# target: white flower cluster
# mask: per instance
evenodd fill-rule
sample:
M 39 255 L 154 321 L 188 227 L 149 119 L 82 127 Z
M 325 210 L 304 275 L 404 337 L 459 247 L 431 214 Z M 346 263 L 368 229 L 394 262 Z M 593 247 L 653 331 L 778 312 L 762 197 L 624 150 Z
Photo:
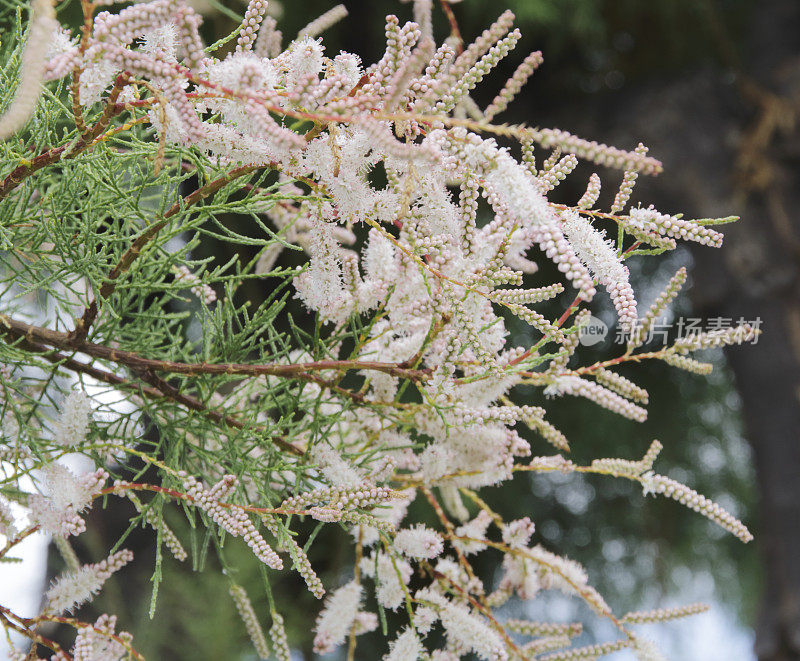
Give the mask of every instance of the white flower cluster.
M 420 408 L 413 423 L 429 440 L 422 454 L 392 448 L 399 443 L 388 430 L 382 457 L 396 467 L 416 471 L 423 482 L 447 489 L 491 485 L 510 478 L 515 458 L 529 455 L 529 446 L 510 426 L 526 421 L 559 447 L 567 443 L 536 411 L 496 405 L 519 380 L 533 353 L 509 345 L 504 309 L 528 323 L 551 345 L 575 348 L 562 329 L 530 306 L 562 293 L 563 285 L 522 290 L 523 275 L 537 270 L 537 248 L 556 265 L 584 302 L 592 299 L 599 284 L 607 289 L 625 331 L 637 328 L 637 306 L 621 250 L 579 211 L 594 204 L 600 185 L 596 176 L 576 209 L 550 204 L 546 194 L 576 167 L 576 155 L 628 169 L 616 206 L 625 206 L 638 171 L 655 172 L 659 165 L 641 148 L 630 154 L 552 130 L 525 132 L 522 162 L 469 122 L 451 120 L 449 112 L 476 111 L 469 92 L 515 47 L 520 37 L 509 11 L 458 56 L 449 42 L 436 47 L 430 28 L 431 2 L 414 5 L 417 22 L 402 23 L 394 16 L 386 17 L 387 50 L 379 62 L 367 67 L 352 53 L 329 56 L 316 33 L 345 14 L 340 8 L 311 25 L 284 49 L 263 0 L 251 0 L 238 33 L 235 51 L 222 59 L 204 53 L 198 32 L 199 16 L 180 0 L 154 0 L 97 16 L 83 51 L 62 32 L 48 75 L 61 76 L 65 59 L 80 69 L 81 103 L 91 106 L 114 84 L 128 100 L 136 78 L 157 91 L 147 116 L 166 141 L 195 147 L 223 166 L 262 166 L 278 170 L 289 195 L 264 211 L 272 223 L 309 254 L 309 265 L 293 280 L 298 297 L 323 320 L 341 326 L 351 317 L 381 308 L 380 319 L 371 325 L 357 359 L 401 363 L 413 359 L 431 375 L 422 385 L 436 408 Z M 560 376 L 551 384 L 550 393 L 581 395 L 634 420 L 644 420 L 645 410 L 602 385 L 574 376 Z M 633 232 L 693 239 L 716 236 L 711 230 L 637 208 L 623 221 Z M 311 455 L 327 485 L 350 489 L 366 482 L 365 474 L 338 455 L 334 444 L 316 444 Z M 483 116 L 491 118 L 503 109 L 542 60 L 538 52 L 529 57 Z M 401 381 L 391 373 L 369 373 L 369 395 L 379 402 L 395 398 Z M 320 521 L 342 521 L 342 506 L 319 503 L 311 514 Z M 370 415 L 366 420 L 352 417 L 341 439 L 377 429 Z M 534 166 L 532 140 L 556 149 L 539 170 Z M 361 255 L 352 248 L 357 224 L 371 227 Z M 313 120 L 315 125 L 304 136 L 287 128 L 287 120 Z M 262 254 L 258 272 L 265 272 L 276 262 L 279 246 Z M 478 223 L 478 200 L 482 195 L 492 211 L 487 223 Z M 210 303 L 214 292 L 194 286 L 198 296 Z M 373 172 L 385 172 L 386 185 L 376 185 Z M 186 285 L 194 282 L 189 271 L 176 274 Z M 449 507 L 459 511 L 457 499 L 449 498 Z
M 541 386 L 547 396 L 578 395 L 637 422 L 646 420 L 647 392 L 609 369 L 569 370 L 589 310 L 570 316 L 605 287 L 632 349 L 641 345 L 643 334 L 686 277 L 680 272 L 641 321 L 625 260 L 642 243 L 670 249 L 679 238 L 719 247 L 723 236 L 699 223 L 637 207 L 622 215 L 639 172 L 652 173 L 661 167 L 641 146 L 629 153 L 554 130 L 490 125 L 542 61 L 540 52 L 531 53 L 485 111 L 469 94 L 521 40 L 508 11 L 465 49 L 452 37 L 439 46 L 433 38 L 432 0 L 415 0 L 413 22 L 387 17 L 385 54 L 371 66 L 346 51 L 330 58 L 318 34 L 348 13 L 341 5 L 311 23 L 286 47 L 264 0 L 250 0 L 230 54 L 218 58 L 200 41 L 200 16 L 183 0 L 150 0 L 97 15 L 81 41 L 52 23 L 52 7 L 33 0 L 40 19 L 29 32 L 31 42 L 53 33 L 49 50 L 24 51 L 33 76 L 24 76 L 10 114 L 0 118 L 0 136 L 17 129 L 30 113 L 42 75 L 50 80 L 75 75 L 78 107 L 107 102 L 106 113 L 141 113 L 131 127 L 147 120 L 159 134 L 159 168 L 167 143 L 202 154 L 209 170 L 254 172 L 273 169 L 284 194 L 257 207 L 283 239 L 260 253 L 254 273 L 261 277 L 275 266 L 284 242 L 305 250 L 309 262 L 292 277 L 296 295 L 336 337 L 355 317 L 368 317 L 356 342 L 332 340 L 330 362 L 291 352 L 265 382 L 271 387 L 287 376 L 303 381 L 296 408 L 311 407 L 336 421 L 318 435 L 304 432 L 285 443 L 281 478 L 296 480 L 278 508 L 250 505 L 257 491 L 249 474 L 240 478 L 248 506 L 231 501 L 240 479 L 215 464 L 211 487 L 178 470 L 182 490 L 148 487 L 201 509 L 223 531 L 246 542 L 260 562 L 277 571 L 284 563 L 253 522 L 257 515 L 318 599 L 326 589 L 288 527 L 294 516 L 347 526 L 358 548 L 353 580 L 328 595 L 315 625 L 314 651 L 321 655 L 378 626 L 377 615 L 362 610 L 368 578 L 381 609 L 414 611 L 409 624 L 389 646 L 388 661 L 529 658 L 567 646 L 576 631 L 571 625 L 519 624 L 517 631 L 542 637 L 519 649 L 490 611 L 514 596 L 526 600 L 551 587 L 583 598 L 599 615 L 612 616 L 580 565 L 532 542 L 536 527 L 528 517 L 505 523 L 473 490 L 512 479 L 518 458 L 531 456 L 531 446 L 513 426 L 526 424 L 559 450 L 570 450 L 566 437 L 545 420 L 542 408 L 512 403 L 508 393 L 521 383 Z M 84 511 L 109 478 L 103 469 L 79 479 L 60 463 L 47 463 L 28 502 L 32 524 L 59 538 L 84 531 Z M 637 480 L 648 491 L 674 498 L 719 523 L 747 542 L 751 535 L 738 520 L 697 493 L 649 470 L 660 446 L 655 443 L 643 460 L 601 459 L 584 468 Z M 132 555 L 122 550 L 100 563 L 81 567 L 57 580 L 47 593 L 47 610 L 60 614 L 88 601 Z M 626 170 L 609 215 L 594 211 L 601 180 L 594 174 L 576 206 L 551 203 L 547 195 L 576 169 L 579 157 Z M 114 633 L 115 620 L 106 616 L 78 633 L 74 659 L 115 659 L 126 654 L 130 636 Z M 93 427 L 89 397 L 79 390 L 68 395 L 51 430 L 57 445 L 75 450 Z M 688 369 L 702 370 L 684 353 L 753 337 L 755 328 L 697 335 L 675 345 L 663 359 Z M 269 644 L 245 590 L 234 584 L 231 594 L 260 658 L 270 655 Z M 187 554 L 173 533 L 132 492 L 143 485 L 117 483 L 180 560 Z M 489 550 L 503 551 L 502 576 L 496 585 L 485 585 L 470 566 L 471 556 Z M 218 294 L 186 266 L 175 266 L 173 288 L 187 288 L 208 307 Z M 628 632 L 626 640 L 584 648 L 587 656 L 628 646 L 642 659 L 661 658 L 650 643 Z M 417 493 L 427 498 L 444 530 L 402 522 Z M 574 472 L 579 466 L 559 455 L 532 458 L 526 470 Z M 270 635 L 278 659 L 291 656 L 282 617 L 273 611 Z M 534 346 L 510 346 L 509 313 L 531 326 Z M 532 287 L 526 281 L 546 259 L 553 263 L 564 281 Z M 565 293 L 569 304 L 560 319 L 550 319 L 533 307 Z M 438 621 L 444 631 L 445 647 L 428 654 L 425 639 Z M 16 533 L 9 506 L 0 499 L 0 535 Z M 490 136 L 519 138 L 522 157 Z M 340 377 L 349 369 L 363 384 L 351 392 Z M 553 151 L 537 169 L 532 143 Z M 606 223 L 617 223 L 620 240 L 606 239 Z M 250 400 L 239 399 L 236 413 L 245 413 Z M 572 658 L 573 649 L 549 658 Z M 403 396 L 411 381 L 418 392 Z M 225 366 L 238 376 L 243 366 Z
M 443 541 L 439 533 L 426 527 L 419 523 L 418 525 L 399 531 L 395 537 L 394 544 L 395 548 L 405 555 L 414 558 L 431 559 L 440 555 L 443 549 Z
M 390 652 L 384 657 L 384 661 L 416 661 L 423 657 L 424 651 L 422 644 L 413 629 L 405 629 L 390 645 Z
M 122 661 L 130 656 L 132 637 L 129 632 L 116 632 L 116 616 L 103 614 L 95 622 L 92 626 L 84 626 L 79 631 L 72 652 L 73 661 Z
M 133 552 L 124 549 L 111 555 L 100 563 L 82 566 L 77 570 L 63 575 L 54 582 L 46 594 L 46 609 L 56 614 L 71 611 L 90 600 L 101 588 L 107 579 L 114 573 L 133 560 Z
M 360 609 L 363 591 L 360 585 L 355 582 L 350 582 L 336 590 L 326 599 L 324 608 L 317 620 L 314 642 L 314 651 L 319 654 L 328 653 L 344 642 L 345 638 L 350 632 Z
M 35 493 L 30 495 L 27 502 L 32 523 L 39 526 L 45 532 L 60 536 L 78 535 L 86 529 L 85 522 L 79 514 L 89 506 L 93 498 L 100 490 L 108 478 L 108 473 L 101 469 L 77 478 L 65 465 L 58 463 L 50 463 L 42 468 L 39 482 L 44 490 L 43 494 Z
M 363 575 L 374 579 L 376 585 L 375 594 L 378 602 L 384 609 L 395 610 L 403 604 L 407 591 L 403 586 L 407 586 L 413 571 L 411 565 L 404 559 L 390 556 L 383 552 L 374 552 L 369 556 L 362 559 L 361 568 Z
M 74 390 L 68 395 L 62 406 L 59 417 L 54 426 L 54 434 L 56 442 L 67 447 L 76 447 L 85 440 L 88 431 L 91 418 L 92 406 L 90 400 L 83 390 Z
M 430 351 L 426 361 L 433 366 L 474 354 L 496 363 L 505 341 L 505 328 L 488 299 L 463 291 L 464 285 L 442 283 L 432 291 L 421 286 L 427 270 L 408 254 L 422 256 L 440 276 L 489 290 L 519 277 L 509 267 L 536 268 L 525 253 L 538 242 L 588 301 L 595 292 L 590 272 L 611 291 L 623 325 L 635 318 L 635 306 L 625 267 L 589 224 L 570 213 L 556 214 L 544 194 L 574 166 L 574 156 L 542 173 L 530 172 L 496 143 L 462 127 L 430 129 L 412 113 L 446 112 L 467 99 L 468 92 L 512 49 L 520 34 L 510 28 L 514 16 L 508 12 L 458 58 L 447 44 L 436 50 L 428 33 L 430 7 L 416 7 L 421 23 L 400 24 L 394 16 L 387 19 L 387 50 L 380 62 L 364 69 L 357 56 L 344 52 L 329 60 L 320 41 L 309 36 L 346 14 L 340 8 L 314 23 L 281 53 L 266 52 L 260 44 L 276 40 L 274 25 L 265 18 L 266 2 L 255 0 L 249 4 L 234 53 L 221 60 L 203 54 L 197 31 L 199 17 L 180 0 L 155 0 L 125 8 L 117 14 L 99 13 L 84 52 L 59 31 L 60 48 L 51 61 L 50 76 L 64 75 L 63 60 L 79 66 L 83 105 L 94 104 L 122 70 L 144 78 L 164 95 L 149 117 L 170 142 L 191 143 L 222 162 L 276 167 L 290 177 L 312 179 L 323 196 L 318 203 L 300 203 L 291 211 L 295 221 L 308 224 L 306 247 L 311 257 L 309 268 L 296 279 L 297 292 L 308 306 L 335 323 L 377 306 L 394 286 L 387 309 L 396 346 L 384 346 L 384 353 L 409 353 L 409 316 L 424 313 L 416 325 L 423 333 L 425 316 L 449 314 L 448 334 L 461 340 L 462 349 L 446 353 Z M 363 260 L 342 246 L 336 235 L 339 224 L 356 222 L 401 229 L 397 240 L 387 239 L 387 228 L 372 235 Z M 304 139 L 275 121 L 272 112 L 300 118 L 319 114 L 343 119 Z M 476 194 L 484 194 L 497 217 L 480 230 L 474 224 L 474 207 L 458 208 L 447 187 L 455 181 L 462 187 L 462 203 L 472 205 Z M 490 117 L 507 104 L 542 58 L 534 52 L 487 112 Z M 376 189 L 367 176 L 381 162 L 391 185 Z M 399 107 L 413 110 L 408 120 L 381 119 L 381 111 L 394 112 Z M 203 121 L 206 111 L 219 112 L 222 122 Z M 649 161 L 637 153 L 631 162 L 645 169 Z M 522 316 L 529 320 L 532 312 L 519 305 Z M 479 338 L 477 328 L 493 329 Z

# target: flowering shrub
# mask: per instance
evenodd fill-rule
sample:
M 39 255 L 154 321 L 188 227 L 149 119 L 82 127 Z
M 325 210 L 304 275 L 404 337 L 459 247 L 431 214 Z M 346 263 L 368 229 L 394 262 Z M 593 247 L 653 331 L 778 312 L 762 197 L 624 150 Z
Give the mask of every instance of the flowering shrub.
M 181 0 L 152 0 L 109 12 L 83 0 L 84 26 L 74 35 L 57 24 L 50 0 L 33 0 L 29 21 L 17 18 L 15 39 L 5 42 L 0 154 L 2 427 L 0 501 L 1 560 L 32 533 L 50 534 L 71 568 L 48 589 L 40 614 L 27 619 L 0 605 L 0 622 L 63 660 L 141 658 L 129 633 L 117 633 L 113 614 L 88 624 L 70 616 L 133 558 L 129 550 L 113 548 L 106 559 L 80 567 L 68 539 L 85 531 L 84 511 L 111 496 L 130 500 L 131 525 L 145 523 L 179 562 L 190 555 L 163 515 L 174 508 L 220 537 L 240 538 L 271 574 L 296 571 L 321 603 L 313 646 L 322 655 L 344 645 L 354 659 L 359 634 L 383 627 L 389 659 L 581 659 L 630 647 L 642 661 L 661 658 L 651 643 L 636 633 L 635 624 L 694 614 L 702 605 L 615 616 L 579 564 L 539 545 L 531 518 L 507 521 L 478 495 L 481 488 L 501 484 L 520 471 L 596 473 L 639 482 L 644 492 L 678 500 L 747 542 L 749 530 L 719 505 L 653 469 L 661 444 L 654 440 L 641 459 L 601 458 L 582 466 L 568 459 L 569 443 L 540 407 L 516 403 L 515 386 L 535 386 L 551 397 L 580 397 L 635 421 L 647 418 L 648 392 L 613 370 L 622 363 L 658 360 L 701 374 L 711 369 L 691 352 L 753 339 L 758 331 L 747 325 L 686 336 L 656 351 L 643 348 L 649 330 L 687 279 L 682 268 L 644 315 L 638 308 L 626 261 L 674 249 L 679 239 L 719 248 L 723 236 L 713 227 L 734 218 L 693 220 L 627 204 L 638 175 L 662 169 L 642 145 L 629 153 L 559 131 L 493 123 L 543 60 L 540 53 L 529 54 L 485 111 L 469 97 L 472 91 L 521 38 L 509 11 L 465 47 L 448 3 L 441 2 L 453 30 L 440 46 L 433 36 L 431 0 L 414 2 L 414 23 L 387 16 L 385 55 L 369 66 L 352 53 L 328 54 L 317 35 L 347 13 L 339 6 L 311 23 L 288 46 L 262 0 L 251 0 L 240 28 L 208 47 L 199 38 L 200 15 Z M 576 648 L 581 623 L 502 620 L 496 609 L 510 599 L 530 600 L 552 588 L 582 600 L 620 632 L 616 641 Z M 353 549 L 352 577 L 324 586 L 305 553 L 313 540 L 296 536 L 298 518 L 337 527 Z M 595 296 L 609 297 L 628 344 L 618 356 L 582 366 L 574 354 Z M 248 597 L 262 587 L 231 582 L 230 594 L 260 657 L 291 658 L 279 603 L 270 603 L 269 636 Z M 610 210 L 596 208 L 602 180 L 594 173 L 575 205 L 555 204 L 546 196 L 577 167 L 578 159 L 624 171 Z M 478 577 L 470 560 L 479 553 L 501 556 L 503 575 L 495 585 Z M 45 622 L 62 622 L 76 629 L 75 646 L 67 650 L 38 630 Z M 531 326 L 533 344 L 513 347 L 507 324 L 515 316 Z M 406 516 L 414 499 L 430 507 L 436 529 Z M 552 261 L 564 278 L 532 286 L 542 260 Z M 535 311 L 536 304 L 559 297 L 564 303 L 557 319 Z M 231 258 L 202 257 L 211 241 L 231 247 Z M 385 610 L 404 612 L 406 625 L 388 632 Z M 303 302 L 308 322 L 291 312 L 292 296 Z M 66 455 L 90 461 L 82 476 Z M 519 433 L 524 427 L 539 434 L 534 446 Z M 305 253 L 298 267 L 283 253 Z

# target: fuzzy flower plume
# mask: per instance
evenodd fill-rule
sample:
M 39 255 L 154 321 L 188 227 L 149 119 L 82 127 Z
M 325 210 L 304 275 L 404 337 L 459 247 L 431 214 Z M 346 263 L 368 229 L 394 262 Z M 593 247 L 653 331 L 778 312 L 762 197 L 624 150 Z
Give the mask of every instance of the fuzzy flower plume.
M 479 658 L 488 661 L 505 661 L 508 657 L 503 640 L 497 632 L 484 622 L 481 617 L 471 612 L 464 606 L 448 601 L 441 610 L 440 617 L 450 642 L 458 649 L 464 652 L 472 652 Z
M 423 657 L 424 650 L 420 641 L 413 629 L 405 629 L 390 645 L 390 652 L 383 657 L 383 661 L 417 661 Z
M 314 447 L 312 454 L 313 457 L 320 467 L 323 474 L 329 484 L 340 487 L 349 488 L 354 488 L 364 484 L 364 477 L 344 459 L 341 456 L 338 452 L 329 446 L 324 444 L 319 444 Z
M 656 646 L 655 643 L 648 639 L 637 636 L 632 639 L 632 649 L 636 657 L 637 661 L 666 661 L 666 657 L 663 656 Z
M 523 548 L 527 546 L 534 531 L 535 527 L 529 517 L 524 518 L 513 521 L 503 527 L 502 536 L 504 542 L 514 548 Z
M 91 418 L 92 408 L 91 401 L 83 390 L 74 390 L 68 395 L 63 404 L 58 418 L 54 426 L 54 436 L 57 443 L 67 447 L 76 447 L 85 441 Z
M 51 463 L 42 468 L 41 483 L 45 492 L 32 494 L 28 497 L 31 521 L 45 532 L 60 536 L 77 535 L 84 531 L 86 527 L 80 513 L 88 507 L 93 497 L 102 487 L 109 475 L 102 469 L 77 478 L 66 466 L 58 463 Z
M 413 558 L 424 559 L 431 559 L 441 554 L 443 550 L 443 539 L 436 531 L 432 530 L 421 524 L 399 531 L 395 539 L 395 547 L 403 554 Z
M 488 527 L 491 523 L 491 516 L 482 509 L 475 518 L 459 527 L 455 531 L 457 536 L 470 538 L 480 540 L 486 537 Z M 476 554 L 487 547 L 479 541 L 464 541 L 458 540 L 453 543 L 460 551 L 466 555 Z
M 605 233 L 594 228 L 588 220 L 581 217 L 577 212 L 569 210 L 562 213 L 564 233 L 576 251 L 577 255 L 590 270 L 598 282 L 607 288 L 617 311 L 621 326 L 628 330 L 633 330 L 637 321 L 637 309 L 633 291 L 629 282 L 629 270 L 622 264 L 613 244 L 605 238 Z
M 404 602 L 405 592 L 404 587 L 408 584 L 413 571 L 411 565 L 402 558 L 393 558 L 383 552 L 378 552 L 376 558 L 374 553 L 361 561 L 361 569 L 364 575 L 375 579 L 376 586 L 375 595 L 381 606 L 390 610 L 397 610 Z
M 349 633 L 359 611 L 362 595 L 362 588 L 354 580 L 335 591 L 326 599 L 324 607 L 317 620 L 315 628 L 314 651 L 319 654 L 327 654 L 343 643 Z
M 65 574 L 58 578 L 51 586 L 45 596 L 47 610 L 57 614 L 71 611 L 93 598 L 100 590 L 107 579 L 114 573 L 133 560 L 133 552 L 124 549 L 111 555 L 99 563 L 82 566 L 76 571 Z

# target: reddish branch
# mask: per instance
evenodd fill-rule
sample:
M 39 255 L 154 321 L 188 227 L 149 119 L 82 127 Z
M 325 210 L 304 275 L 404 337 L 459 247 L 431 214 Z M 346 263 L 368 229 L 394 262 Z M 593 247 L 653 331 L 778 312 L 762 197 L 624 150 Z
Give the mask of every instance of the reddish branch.
M 434 510 L 437 516 L 447 532 L 448 535 L 455 536 L 455 527 L 447 516 L 431 490 L 427 487 L 421 487 L 421 491 Z M 466 558 L 463 552 L 458 546 L 454 545 L 453 548 L 456 553 L 459 563 L 468 575 L 470 579 L 475 579 L 475 574 L 469 562 Z
M 457 42 L 456 50 L 456 54 L 459 55 L 463 52 L 463 39 L 461 35 L 457 20 L 450 4 L 449 0 L 439 0 L 443 11 L 448 20 L 451 32 L 451 36 Z
M 223 424 L 236 429 L 254 429 L 267 436 L 268 440 L 277 446 L 296 455 L 301 456 L 304 452 L 290 443 L 282 436 L 270 435 L 267 429 L 254 425 L 244 423 L 232 416 L 220 412 L 208 407 L 200 400 L 179 390 L 157 375 L 148 370 L 140 374 L 140 378 L 154 387 L 164 397 L 200 413 L 217 424 Z
M 73 659 L 57 642 L 38 633 L 37 628 L 42 622 L 52 622 L 69 625 L 77 630 L 84 629 L 90 629 L 98 634 L 115 641 L 124 647 L 133 658 L 144 661 L 144 657 L 129 645 L 131 644 L 118 635 L 101 629 L 91 624 L 71 618 L 45 613 L 33 618 L 22 617 L 16 614 L 9 609 L 0 605 L 0 618 L 4 625 L 18 632 L 33 642 L 45 646 L 57 654 L 59 659 L 69 660 Z M 34 655 L 29 658 L 39 658 Z
M 89 623 L 83 622 L 73 618 L 54 615 L 50 615 L 46 613 L 31 619 L 32 622 L 38 623 L 45 622 L 54 622 L 71 626 L 77 630 L 84 629 L 89 629 L 102 636 L 115 641 L 125 648 L 129 655 L 127 658 L 133 658 L 139 661 L 145 661 L 145 657 L 131 647 L 130 642 L 125 640 L 119 635 L 99 628 Z
M 300 455 L 302 451 L 281 437 L 270 434 L 266 429 L 243 422 L 236 418 L 210 408 L 197 398 L 182 392 L 162 378 L 158 373 L 197 375 L 238 375 L 255 377 L 265 375 L 309 381 L 329 389 L 358 403 L 367 403 L 363 395 L 349 391 L 319 376 L 315 372 L 330 370 L 338 371 L 361 370 L 377 371 L 401 378 L 420 380 L 430 372 L 426 369 L 414 369 L 403 364 L 352 360 L 326 360 L 292 364 L 233 364 L 186 363 L 146 358 L 136 353 L 76 339 L 70 334 L 32 325 L 0 314 L 0 332 L 11 341 L 53 363 L 75 372 L 86 374 L 112 386 L 133 390 L 150 399 L 169 399 L 203 415 L 214 422 L 234 428 L 259 430 L 281 449 Z M 147 385 L 137 384 L 113 373 L 75 359 L 58 351 L 78 351 L 93 358 L 104 360 L 126 367 Z
M 490 622 L 492 626 L 500 635 L 508 647 L 519 655 L 520 658 L 525 658 L 525 656 L 520 648 L 511 638 L 505 628 L 494 616 L 489 608 L 484 605 L 468 592 L 443 573 L 436 570 L 427 562 L 425 562 L 426 567 L 432 576 L 449 587 L 469 601 L 472 606 L 483 614 Z
M 23 181 L 39 170 L 53 164 L 66 157 L 73 158 L 91 146 L 92 142 L 104 132 L 113 117 L 119 113 L 116 103 L 118 97 L 128 79 L 128 75 L 122 72 L 117 78 L 114 86 L 109 94 L 108 100 L 103 113 L 97 123 L 86 133 L 80 136 L 70 149 L 70 144 L 50 149 L 31 160 L 20 165 L 10 172 L 0 184 L 0 200 L 3 199 Z
M 299 456 L 303 454 L 301 450 L 279 436 L 270 433 L 266 428 L 256 425 L 244 423 L 234 417 L 211 409 L 198 399 L 179 391 L 152 373 L 144 372 L 138 376 L 150 386 L 128 380 L 108 371 L 100 369 L 53 350 L 27 337 L 16 335 L 6 327 L 6 334 L 14 338 L 24 349 L 38 354 L 46 360 L 77 373 L 85 374 L 110 385 L 135 392 L 144 397 L 158 400 L 167 399 L 183 405 L 218 424 L 222 424 L 235 429 L 251 429 L 263 434 L 267 439 L 282 449 Z M 0 327 L 4 326 L 4 319 L 0 317 Z
M 123 482 L 103 489 L 93 497 L 97 498 L 111 494 L 119 495 L 122 491 L 147 491 L 162 494 L 177 499 L 186 501 L 192 504 L 196 504 L 195 499 L 188 494 L 177 490 L 148 483 L 139 483 Z M 215 504 L 225 509 L 236 509 L 261 515 L 277 514 L 284 515 L 295 515 L 306 516 L 311 514 L 310 510 L 280 507 L 276 508 L 259 507 L 215 500 Z
M 0 551 L 0 558 L 4 558 L 8 551 L 26 538 L 40 530 L 40 525 L 32 525 L 22 531 L 12 538 L 8 540 L 5 546 Z
M 11 628 L 35 643 L 40 644 L 48 648 L 66 660 L 70 660 L 73 658 L 56 642 L 39 634 L 35 629 L 37 621 L 32 619 L 20 617 L 8 609 L 0 605 L 0 619 L 5 627 Z
M 349 360 L 324 360 L 290 364 L 273 363 L 259 364 L 213 363 L 186 363 L 146 358 L 136 353 L 89 342 L 75 342 L 70 334 L 32 325 L 0 314 L 0 330 L 13 338 L 22 338 L 57 348 L 75 350 L 93 357 L 120 364 L 135 370 L 195 375 L 205 374 L 216 375 L 234 375 L 257 376 L 266 375 L 291 378 L 300 378 L 306 373 L 328 370 L 366 370 L 377 371 L 401 378 L 418 380 L 430 374 L 428 369 L 413 369 L 401 363 Z

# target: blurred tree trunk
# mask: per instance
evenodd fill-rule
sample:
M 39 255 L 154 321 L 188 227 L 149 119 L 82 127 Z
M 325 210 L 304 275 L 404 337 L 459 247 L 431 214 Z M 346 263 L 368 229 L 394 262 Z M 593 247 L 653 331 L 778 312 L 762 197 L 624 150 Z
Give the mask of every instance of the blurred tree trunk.
M 800 3 L 796 0 L 767 0 L 758 3 L 748 27 L 747 59 L 739 63 L 722 27 L 723 19 L 709 2 L 709 27 L 728 66 L 726 71 L 712 67 L 671 80 L 630 85 L 625 91 L 594 101 L 592 126 L 562 126 L 628 148 L 632 136 L 639 137 L 664 164 L 667 175 L 656 181 L 641 181 L 635 199 L 653 200 L 662 212 L 684 211 L 696 218 L 740 214 L 741 222 L 724 227 L 726 247 L 721 251 L 697 247 L 695 273 L 699 286 L 692 291 L 698 316 L 751 320 L 760 318 L 763 335 L 755 346 L 735 347 L 727 352 L 741 396 L 746 427 L 753 451 L 760 498 L 757 540 L 763 557 L 766 582 L 757 625 L 756 653 L 761 661 L 800 660 L 800 378 L 800 131 Z
M 800 262 L 800 135 L 797 124 L 800 103 L 800 4 L 795 0 L 772 0 L 759 3 L 752 23 L 750 57 L 741 69 L 746 79 L 740 80 L 741 95 L 752 112 L 737 145 L 734 198 L 747 200 L 742 208 L 745 221 L 730 234 L 730 250 L 716 276 L 727 281 L 717 300 L 708 302 L 726 317 L 741 313 L 748 318 L 761 316 L 765 338 L 758 346 L 727 352 L 744 403 L 744 416 L 753 450 L 760 495 L 760 545 L 767 575 L 757 628 L 756 652 L 763 661 L 800 660 L 800 441 L 800 290 L 798 281 Z

